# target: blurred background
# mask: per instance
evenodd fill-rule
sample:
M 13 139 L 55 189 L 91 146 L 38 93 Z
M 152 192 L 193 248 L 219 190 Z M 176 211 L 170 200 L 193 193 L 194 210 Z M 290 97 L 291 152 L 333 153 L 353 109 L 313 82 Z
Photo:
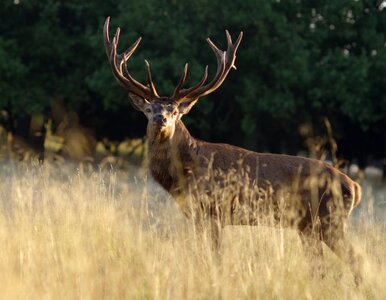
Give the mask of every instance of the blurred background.
M 214 142 L 226 142 L 258 151 L 295 154 L 313 151 L 316 157 L 322 152 L 337 157 L 343 161 L 354 162 L 361 168 L 372 165 L 384 171 L 386 151 L 386 1 L 374 0 L 327 0 L 323 1 L 281 0 L 193 0 L 189 1 L 167 0 L 95 0 L 91 1 L 71 0 L 1 0 L 0 8 L 0 144 L 13 153 L 29 151 L 40 155 L 48 150 L 77 159 L 121 152 L 142 155 L 146 123 L 145 117 L 130 107 L 127 95 L 114 80 L 104 50 L 102 28 L 106 17 L 111 16 L 111 35 L 119 25 L 122 29 L 119 52 L 129 47 L 140 35 L 144 38 L 127 66 L 136 79 L 145 82 L 145 70 L 144 59 L 148 59 L 152 67 L 153 78 L 161 95 L 169 96 L 180 78 L 185 63 L 189 62 L 187 85 L 192 85 L 201 78 L 205 65 L 209 64 L 209 76 L 213 76 L 216 69 L 216 60 L 205 40 L 209 36 L 222 50 L 226 47 L 225 28 L 235 37 L 242 30 L 244 35 L 236 61 L 237 71 L 232 71 L 219 90 L 207 97 L 201 99 L 184 121 L 194 137 Z

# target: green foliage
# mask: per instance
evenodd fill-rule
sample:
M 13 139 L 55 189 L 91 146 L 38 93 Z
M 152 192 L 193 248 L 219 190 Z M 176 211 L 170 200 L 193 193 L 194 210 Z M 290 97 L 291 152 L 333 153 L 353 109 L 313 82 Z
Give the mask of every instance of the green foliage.
M 245 35 L 236 60 L 238 71 L 232 71 L 221 89 L 206 99 L 202 99 L 186 121 L 196 134 L 200 137 L 252 145 L 249 141 L 253 137 L 269 144 L 269 139 L 276 140 L 272 133 L 281 132 L 284 139 L 290 140 L 296 136 L 296 129 L 299 124 L 310 121 L 318 123 L 321 117 L 328 117 L 336 128 L 347 128 L 349 123 L 362 132 L 375 132 L 374 128 L 385 125 L 386 107 L 386 10 L 376 6 L 375 1 L 357 0 L 303 1 L 299 0 L 273 1 L 254 0 L 236 1 L 226 0 L 218 1 L 196 0 L 192 1 L 162 0 L 133 1 L 99 0 L 88 2 L 78 0 L 20 1 L 18 5 L 9 0 L 1 10 L 0 36 L 0 105 L 15 115 L 20 115 L 49 110 L 50 102 L 58 98 L 64 99 L 69 106 L 86 112 L 84 116 L 94 122 L 92 111 L 119 111 L 127 104 L 127 97 L 114 80 L 107 62 L 103 46 L 102 27 L 106 16 L 110 15 L 112 32 L 118 25 L 122 27 L 120 51 L 131 45 L 139 36 L 143 37 L 142 43 L 128 64 L 131 73 L 140 81 L 145 82 L 144 58 L 149 60 L 157 87 L 162 95 L 170 95 L 179 79 L 185 62 L 189 62 L 188 85 L 192 85 L 200 79 L 205 65 L 209 64 L 210 76 L 216 71 L 215 59 L 205 41 L 208 36 L 221 48 L 225 47 L 224 29 L 228 29 L 234 37 L 242 29 Z M 128 108 L 129 126 L 136 124 L 142 117 Z M 282 147 L 274 143 L 269 148 Z

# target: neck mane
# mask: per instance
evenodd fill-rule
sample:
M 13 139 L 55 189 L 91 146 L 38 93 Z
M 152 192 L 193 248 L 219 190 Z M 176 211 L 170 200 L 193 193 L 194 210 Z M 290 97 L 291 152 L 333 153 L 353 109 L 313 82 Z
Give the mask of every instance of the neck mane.
M 168 191 L 173 195 L 179 193 L 181 186 L 184 183 L 181 182 L 191 166 L 196 152 L 197 142 L 191 135 L 181 120 L 176 122 L 176 123 L 174 132 L 169 131 L 155 133 L 149 126 L 147 131 L 148 149 L 149 167 L 152 177 Z

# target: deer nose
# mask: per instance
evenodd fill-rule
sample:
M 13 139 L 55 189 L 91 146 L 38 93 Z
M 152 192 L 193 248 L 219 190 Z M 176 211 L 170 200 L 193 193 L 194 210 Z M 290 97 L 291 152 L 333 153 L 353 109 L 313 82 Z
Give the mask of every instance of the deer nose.
M 153 118 L 153 124 L 160 126 L 166 125 L 166 121 L 167 121 L 165 117 L 162 115 L 155 115 Z

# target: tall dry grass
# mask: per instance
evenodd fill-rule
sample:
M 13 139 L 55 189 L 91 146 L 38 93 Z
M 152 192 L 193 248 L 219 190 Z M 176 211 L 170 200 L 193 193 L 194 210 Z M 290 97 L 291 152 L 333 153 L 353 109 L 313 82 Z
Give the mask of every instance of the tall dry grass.
M 371 218 L 367 209 L 357 213 L 356 222 L 349 227 L 349 237 L 365 260 L 365 284 L 356 289 L 351 271 L 326 247 L 322 273 L 316 270 L 317 263 L 303 251 L 299 238 L 293 230 L 262 227 L 230 227 L 225 230 L 221 257 L 212 252 L 209 239 L 198 239 L 193 225 L 184 219 L 170 198 L 140 172 L 133 170 L 126 172 L 84 170 L 73 167 L 64 168 L 53 165 L 9 164 L 0 166 L 0 299 L 386 299 L 386 224 Z

